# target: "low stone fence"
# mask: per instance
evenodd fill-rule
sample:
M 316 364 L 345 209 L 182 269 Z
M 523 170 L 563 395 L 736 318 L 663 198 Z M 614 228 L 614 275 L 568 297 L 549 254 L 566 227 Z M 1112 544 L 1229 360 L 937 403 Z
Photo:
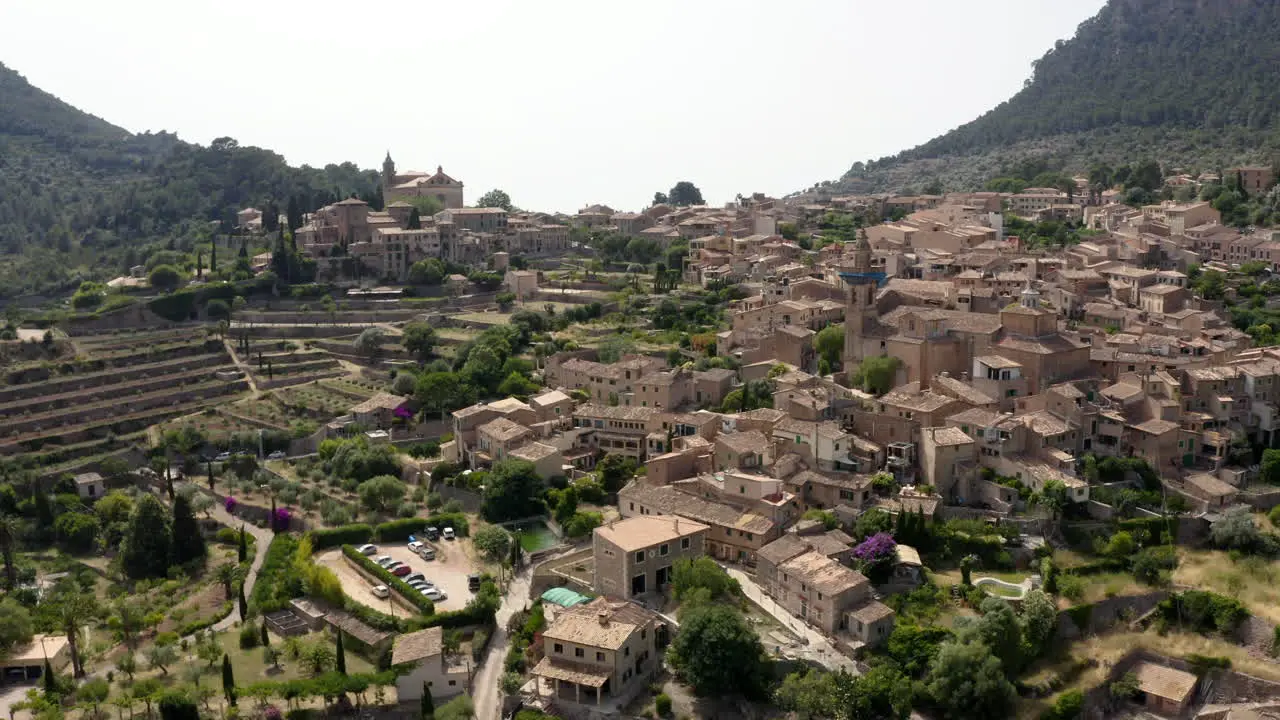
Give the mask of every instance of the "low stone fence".
M 1111 597 L 1095 603 L 1075 607 L 1059 612 L 1057 624 L 1057 637 L 1066 640 L 1099 633 L 1109 629 L 1119 623 L 1133 621 L 1149 612 L 1170 595 L 1170 590 L 1158 590 L 1139 595 Z

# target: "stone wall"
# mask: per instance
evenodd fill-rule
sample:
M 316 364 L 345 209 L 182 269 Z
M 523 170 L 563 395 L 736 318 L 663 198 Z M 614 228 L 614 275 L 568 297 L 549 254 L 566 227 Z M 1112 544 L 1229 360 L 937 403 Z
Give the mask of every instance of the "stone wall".
M 1192 700 L 1192 705 L 1239 703 L 1256 702 L 1280 698 L 1280 684 L 1228 669 L 1213 669 L 1201 675 Z M 1087 720 L 1100 720 L 1112 716 L 1114 703 L 1110 693 L 1110 685 L 1143 661 L 1150 662 L 1197 674 L 1197 668 L 1185 659 L 1162 655 L 1146 650 L 1135 650 L 1115 663 L 1102 683 L 1085 694 L 1083 718 Z
M 1058 617 L 1057 636 L 1062 639 L 1074 639 L 1084 635 L 1090 635 L 1100 633 L 1122 622 L 1131 622 L 1153 609 L 1171 593 L 1167 590 L 1157 590 L 1142 595 L 1120 596 L 1109 598 L 1088 605 L 1061 611 Z M 1087 611 L 1081 607 L 1089 607 Z M 1080 627 L 1078 621 L 1085 626 Z

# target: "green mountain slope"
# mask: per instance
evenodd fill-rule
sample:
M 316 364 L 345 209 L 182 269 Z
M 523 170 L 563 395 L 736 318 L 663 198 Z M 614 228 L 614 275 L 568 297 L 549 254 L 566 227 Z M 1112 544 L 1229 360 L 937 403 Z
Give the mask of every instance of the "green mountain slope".
M 181 250 L 208 238 L 219 223 L 230 222 L 239 208 L 275 201 L 282 209 L 291 198 L 307 211 L 353 193 L 376 201 L 377 174 L 348 163 L 321 168 L 292 168 L 277 154 L 259 148 L 242 147 L 229 137 L 216 140 L 208 147 L 183 142 L 171 133 L 133 134 L 75 108 L 31 85 L 18 73 L 0 64 L 0 299 L 29 295 L 64 293 L 84 279 L 109 277 L 145 259 L 152 251 L 170 244 Z
M 966 189 L 1032 158 L 1056 169 L 1082 171 L 1095 161 L 1128 162 L 1146 154 L 1168 164 L 1210 166 L 1248 160 L 1265 162 L 1280 138 L 1280 93 L 1273 82 L 1280 58 L 1280 4 L 1270 0 L 1111 0 L 1096 16 L 1081 24 L 1072 40 L 1060 42 L 1034 64 L 1033 76 L 1019 93 L 977 119 L 920 146 L 877 161 L 855 164 L 839 184 L 856 189 L 897 189 L 939 180 L 946 189 Z

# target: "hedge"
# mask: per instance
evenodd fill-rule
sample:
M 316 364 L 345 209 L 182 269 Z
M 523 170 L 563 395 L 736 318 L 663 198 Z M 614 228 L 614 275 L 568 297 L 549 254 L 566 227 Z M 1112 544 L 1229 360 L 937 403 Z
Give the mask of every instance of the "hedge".
M 398 577 L 394 575 L 368 557 L 362 554 L 353 546 L 345 543 L 342 547 L 343 553 L 377 578 L 389 588 L 397 592 L 405 599 L 414 605 L 423 615 L 432 616 L 435 610 L 434 603 L 420 592 L 411 587 Z
M 178 636 L 185 637 L 190 636 L 197 632 L 213 626 L 228 616 L 234 611 L 235 605 L 234 601 L 225 601 L 218 613 L 212 616 L 195 620 L 182 626 L 177 632 Z
M 291 598 L 302 595 L 301 579 L 292 576 L 291 569 L 292 561 L 299 541 L 297 536 L 281 533 L 273 537 L 267 550 L 250 599 L 250 606 L 255 611 L 265 613 L 283 609 Z
M 373 538 L 374 528 L 368 524 L 356 523 L 333 528 L 319 529 L 314 530 L 310 533 L 313 549 L 317 550 L 344 545 L 364 544 L 369 542 Z
M 425 519 L 416 517 L 394 520 L 378 525 L 374 530 L 374 537 L 380 542 L 400 540 L 407 540 L 410 535 L 421 535 L 426 526 L 435 526 L 439 528 L 451 525 L 459 537 L 467 537 L 469 533 L 469 527 L 466 515 L 462 513 L 437 513 Z
M 1133 518 L 1122 520 L 1117 523 L 1117 530 L 1132 532 L 1136 530 L 1146 530 L 1150 535 L 1150 539 L 1144 544 L 1149 545 L 1174 544 L 1177 539 L 1179 519 L 1176 515 L 1167 517 L 1145 518 Z M 1171 533 L 1172 537 L 1166 537 Z

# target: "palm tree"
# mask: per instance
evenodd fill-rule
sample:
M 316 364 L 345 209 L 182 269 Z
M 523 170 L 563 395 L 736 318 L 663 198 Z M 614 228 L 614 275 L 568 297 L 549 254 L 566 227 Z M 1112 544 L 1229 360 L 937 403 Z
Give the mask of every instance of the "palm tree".
M 79 648 L 80 633 L 85 624 L 96 617 L 100 611 L 96 599 L 92 594 L 68 593 L 61 598 L 59 606 L 59 619 L 66 635 L 73 668 L 73 676 L 78 679 L 85 675 Z
M 215 578 L 224 586 L 225 599 L 229 601 L 233 596 L 233 588 L 240 581 L 242 572 L 240 566 L 235 563 L 225 563 L 215 567 Z
M 0 552 L 3 556 L 6 588 L 11 590 L 17 587 L 17 574 L 14 562 L 14 552 L 20 531 L 20 522 L 18 518 L 10 515 L 2 515 L 0 519 Z

